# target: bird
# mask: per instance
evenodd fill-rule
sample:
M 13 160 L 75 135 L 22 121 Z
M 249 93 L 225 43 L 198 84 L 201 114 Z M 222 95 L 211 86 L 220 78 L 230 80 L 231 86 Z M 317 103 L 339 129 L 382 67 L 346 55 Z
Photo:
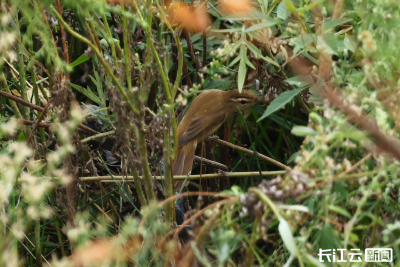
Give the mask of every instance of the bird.
M 193 100 L 186 113 L 179 124 L 177 129 L 178 141 L 178 148 L 172 163 L 172 169 L 173 175 L 188 175 L 192 168 L 194 155 L 197 144 L 201 142 L 216 131 L 227 119 L 238 113 L 238 110 L 243 111 L 257 103 L 262 102 L 261 99 L 249 91 L 244 90 L 240 93 L 238 89 L 225 91 L 214 89 L 210 89 L 201 93 Z M 178 180 L 173 183 L 175 191 L 179 190 L 183 184 L 183 180 Z

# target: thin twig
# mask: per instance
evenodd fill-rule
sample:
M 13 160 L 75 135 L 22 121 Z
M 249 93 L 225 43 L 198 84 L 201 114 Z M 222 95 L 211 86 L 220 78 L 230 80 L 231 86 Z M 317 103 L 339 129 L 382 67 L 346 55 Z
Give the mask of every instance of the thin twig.
M 228 177 L 230 178 L 241 177 L 255 177 L 260 176 L 259 172 L 233 172 L 229 173 L 223 172 L 225 173 L 203 174 L 201 175 L 201 179 L 208 179 Z M 81 177 L 79 178 L 81 182 L 101 181 L 106 182 L 110 182 L 108 181 L 114 182 L 114 180 L 119 181 L 126 181 L 130 180 L 133 181 L 133 176 L 93 176 L 91 177 Z M 286 171 L 266 171 L 260 173 L 264 177 L 269 176 L 284 175 Z M 173 180 L 184 180 L 188 177 L 185 175 L 175 175 Z M 200 179 L 200 175 L 190 175 L 188 180 L 193 180 Z M 160 180 L 164 179 L 164 176 L 153 176 L 154 179 Z M 139 176 L 140 179 L 143 179 L 143 176 Z
M 28 248 L 24 245 L 22 241 L 18 238 L 19 241 L 24 248 L 29 252 L 32 257 L 36 260 L 36 258 Z M 29 238 L 24 234 L 24 236 L 29 242 L 32 246 L 34 249 L 35 247 L 35 246 Z M 42 254 L 41 256 L 48 265 L 51 266 L 51 265 Z M 7 226 L 7 227 L 11 233 L 13 233 L 15 235 L 14 233 L 8 225 Z
M 200 157 L 195 155 L 194 157 L 194 161 L 198 163 L 202 162 L 204 164 L 224 171 L 228 171 L 228 167 L 225 165 L 215 161 Z
M 372 156 L 375 152 L 376 151 L 372 151 L 355 164 L 349 169 L 339 174 L 339 177 L 347 174 L 353 171 L 354 170 L 360 165 Z
M 201 80 L 199 74 L 200 74 L 199 72 L 202 67 L 202 65 L 198 57 L 196 57 L 194 47 L 192 41 L 191 41 L 189 33 L 187 29 L 183 29 L 182 31 L 182 35 L 183 37 L 187 42 L 188 51 L 190 56 L 192 60 L 195 64 L 196 74 L 197 72 L 198 79 L 197 83 L 200 84 L 201 84 Z
M 21 98 L 8 93 L 0 90 L 0 95 L 4 96 L 5 97 L 21 104 L 27 106 L 32 109 L 42 112 L 44 111 L 44 108 L 41 107 L 31 103 Z M 77 127 L 84 131 L 91 134 L 98 134 L 100 133 L 84 125 L 80 125 Z M 24 120 L 22 121 L 29 122 L 28 120 Z M 48 126 L 44 126 L 42 127 L 46 127 Z M 41 124 L 44 125 L 46 124 Z
M 65 60 L 67 64 L 69 64 L 68 47 L 66 43 L 66 33 L 63 24 L 60 24 L 61 36 L 63 48 L 64 60 Z M 61 1 L 59 0 L 57 0 L 57 8 L 60 15 L 62 18 L 62 10 Z M 67 74 L 67 80 L 69 80 L 70 73 L 68 71 Z
M 244 152 L 249 154 L 254 155 L 254 151 L 244 148 L 240 146 L 235 145 L 231 143 L 220 139 L 216 139 L 215 142 L 219 143 L 226 146 L 230 147 L 236 150 Z M 258 157 L 265 160 L 270 162 L 275 165 L 280 167 L 286 170 L 292 170 L 291 168 L 271 158 L 257 152 L 257 157 Z
M 115 131 L 113 130 L 108 132 L 102 133 L 100 133 L 86 138 L 81 140 L 82 143 L 86 143 L 93 140 L 108 136 L 115 134 Z
M 48 108 L 50 104 L 48 102 L 44 109 L 41 113 L 32 130 L 27 140 L 27 144 L 28 146 L 32 138 L 36 131 L 36 130 L 39 126 L 39 125 L 43 119 L 45 115 L 47 112 Z
M 0 95 L 26 106 L 30 108 L 38 111 L 43 112 L 44 108 L 41 107 L 31 103 L 21 98 L 8 93 L 0 90 Z

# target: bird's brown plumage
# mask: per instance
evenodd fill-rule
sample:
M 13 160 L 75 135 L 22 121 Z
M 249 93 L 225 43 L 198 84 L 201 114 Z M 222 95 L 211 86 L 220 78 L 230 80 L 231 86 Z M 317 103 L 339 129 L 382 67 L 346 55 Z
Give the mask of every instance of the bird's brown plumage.
M 257 97 L 251 92 L 244 90 L 240 93 L 236 90 L 224 91 L 214 89 L 210 89 L 199 94 L 193 101 L 179 125 L 177 130 L 178 138 L 178 150 L 172 165 L 173 175 L 187 175 L 192 169 L 194 155 L 197 144 L 212 134 L 230 117 L 238 112 L 237 107 L 242 111 L 250 107 L 259 101 Z M 178 180 L 175 184 L 175 190 L 179 190 L 183 182 Z

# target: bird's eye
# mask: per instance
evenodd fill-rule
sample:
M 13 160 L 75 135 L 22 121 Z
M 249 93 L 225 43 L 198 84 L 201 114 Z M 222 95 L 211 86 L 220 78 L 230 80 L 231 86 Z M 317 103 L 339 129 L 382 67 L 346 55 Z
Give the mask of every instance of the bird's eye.
M 241 100 L 240 103 L 243 105 L 247 103 L 245 100 Z

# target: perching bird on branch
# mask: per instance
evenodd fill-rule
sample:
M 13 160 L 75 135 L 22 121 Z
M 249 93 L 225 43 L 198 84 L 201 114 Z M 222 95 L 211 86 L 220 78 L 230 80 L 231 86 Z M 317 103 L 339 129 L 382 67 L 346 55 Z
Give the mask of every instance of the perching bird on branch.
M 172 167 L 173 175 L 187 175 L 192 169 L 194 155 L 197 144 L 212 134 L 230 117 L 238 113 L 238 107 L 241 112 L 262 100 L 249 91 L 244 90 L 240 93 L 236 90 L 223 91 L 214 89 L 210 89 L 201 93 L 195 98 L 184 116 L 177 129 L 178 139 L 178 148 L 176 156 L 172 163 Z M 175 181 L 174 187 L 176 191 L 181 188 L 183 181 Z

